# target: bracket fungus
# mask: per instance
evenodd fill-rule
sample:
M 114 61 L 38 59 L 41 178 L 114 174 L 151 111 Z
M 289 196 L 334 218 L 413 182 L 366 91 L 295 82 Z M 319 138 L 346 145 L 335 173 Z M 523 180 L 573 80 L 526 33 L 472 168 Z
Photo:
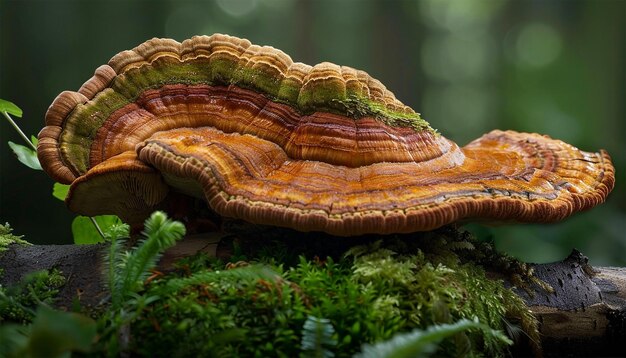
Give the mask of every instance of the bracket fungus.
M 418 114 L 398 100 L 380 82 L 362 71 L 325 62 L 312 66 L 293 62 L 288 55 L 271 47 L 253 45 L 249 41 L 225 35 L 197 36 L 180 43 L 170 39 L 152 39 L 129 51 L 118 53 L 76 92 L 64 91 L 54 100 L 46 115 L 46 126 L 39 134 L 38 155 L 43 167 L 52 178 L 72 185 L 66 202 L 71 210 L 85 215 L 112 214 L 136 222 L 163 203 L 171 191 L 204 199 L 210 209 L 219 215 L 257 223 L 346 236 L 374 233 L 386 234 L 430 230 L 456 221 L 474 219 L 500 221 L 553 222 L 603 202 L 614 186 L 614 170 L 607 152 L 584 152 L 564 142 L 536 134 L 494 130 L 461 148 L 435 131 Z

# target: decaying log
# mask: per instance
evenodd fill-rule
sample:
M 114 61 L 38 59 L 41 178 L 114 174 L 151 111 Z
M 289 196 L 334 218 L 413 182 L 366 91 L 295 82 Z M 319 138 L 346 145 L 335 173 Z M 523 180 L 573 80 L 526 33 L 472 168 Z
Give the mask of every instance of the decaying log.
M 555 356 L 626 356 L 626 268 L 608 267 L 593 267 L 588 264 L 588 259 L 575 249 L 564 261 L 547 264 L 534 265 L 535 275 L 554 289 L 552 294 L 536 286 L 532 296 L 522 290 L 518 292 L 526 301 L 531 310 L 539 320 L 544 351 Z
M 0 254 L 0 268 L 2 268 L 2 275 L 0 275 L 0 285 L 7 286 L 19 283 L 25 277 L 30 273 L 43 270 L 59 269 L 66 278 L 66 284 L 60 288 L 57 300 L 58 307 L 63 308 L 71 307 L 73 299 L 78 297 L 84 306 L 95 306 L 107 295 L 102 278 L 102 260 L 105 248 L 105 244 L 83 245 L 45 245 L 23 246 L 12 243 L 6 251 Z
M 570 256 L 561 262 L 534 265 L 535 275 L 555 289 L 551 294 L 538 286 L 532 287 L 533 292 L 529 293 L 520 289 L 518 293 L 525 299 L 529 307 L 539 320 L 545 356 L 626 356 L 626 268 L 606 267 L 591 267 L 583 255 L 575 250 Z M 108 297 L 101 276 L 102 258 L 106 245 L 93 245 L 45 245 L 29 246 L 11 245 L 6 252 L 0 254 L 0 268 L 4 269 L 0 281 L 0 285 L 10 285 L 20 281 L 29 272 L 46 269 L 57 268 L 67 277 L 67 283 L 60 291 L 57 304 L 62 308 L 70 307 L 77 296 L 83 306 L 96 306 Z M 220 234 L 207 235 L 187 238 L 165 254 L 159 264 L 162 269 L 168 269 L 176 259 L 203 251 L 211 255 L 220 255 Z M 515 355 L 531 355 L 530 351 L 521 348 Z
M 58 308 L 70 308 L 77 297 L 83 306 L 92 307 L 102 303 L 108 296 L 103 277 L 103 258 L 106 252 L 107 245 L 103 244 L 81 245 L 43 245 L 25 246 L 13 244 L 9 246 L 8 250 L 0 254 L 0 266 L 1 270 L 0 285 L 8 286 L 19 282 L 30 273 L 42 270 L 49 270 L 55 268 L 61 271 L 67 279 L 66 283 L 60 290 L 56 303 Z M 160 260 L 160 268 L 169 269 L 177 259 L 203 252 L 213 256 L 217 255 L 217 248 L 221 235 L 202 234 L 188 236 L 181 242 L 166 252 Z

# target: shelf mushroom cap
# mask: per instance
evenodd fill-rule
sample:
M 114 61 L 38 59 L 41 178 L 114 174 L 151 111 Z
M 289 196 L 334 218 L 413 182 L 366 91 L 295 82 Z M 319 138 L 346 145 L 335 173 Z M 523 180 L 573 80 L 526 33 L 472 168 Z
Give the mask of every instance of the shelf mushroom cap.
M 180 43 L 169 39 L 152 39 L 129 51 L 121 52 L 104 65 L 77 92 L 63 91 L 54 101 L 46 114 L 46 127 L 40 132 L 38 154 L 44 170 L 57 181 L 72 184 L 67 202 L 71 210 L 88 215 L 110 213 L 134 220 L 158 206 L 170 190 L 201 198 L 219 215 L 304 231 L 322 231 L 343 236 L 371 233 L 387 234 L 429 230 L 460 220 L 482 220 L 535 222 L 556 221 L 603 202 L 614 186 L 614 171 L 609 155 L 604 151 L 589 153 L 543 135 L 495 130 L 461 148 L 432 129 L 420 115 L 397 100 L 391 92 L 365 72 L 327 62 L 312 66 L 293 62 L 288 55 L 271 47 L 257 46 L 244 39 L 218 34 L 191 38 Z

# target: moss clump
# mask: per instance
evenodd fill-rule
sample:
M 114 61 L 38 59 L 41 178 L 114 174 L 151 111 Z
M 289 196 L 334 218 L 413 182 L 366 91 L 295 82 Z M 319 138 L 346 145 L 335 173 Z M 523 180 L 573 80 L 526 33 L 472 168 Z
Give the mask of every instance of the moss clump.
M 63 155 L 68 157 L 71 160 L 65 161 L 80 173 L 86 172 L 89 165 L 89 149 L 95 137 L 98 130 L 109 116 L 115 111 L 130 103 L 127 99 L 112 89 L 107 88 L 99 93 L 96 97 L 86 104 L 80 104 L 71 112 L 66 120 L 66 124 L 64 129 L 60 135 L 60 139 L 63 149 Z
M 373 116 L 386 125 L 393 127 L 408 127 L 412 128 L 416 131 L 429 130 L 427 131 L 436 132 L 430 126 L 428 122 L 422 118 L 419 113 L 398 111 L 393 110 L 381 103 L 373 101 L 366 97 L 356 94 L 352 94 L 341 100 L 334 100 L 330 101 L 342 104 L 342 113 L 354 118 L 359 118 L 367 116 Z
M 340 259 L 298 256 L 294 263 L 288 248 L 262 248 L 246 262 L 240 254 L 233 262 L 226 263 L 200 256 L 180 263 L 180 270 L 150 282 L 142 296 L 159 298 L 144 308 L 130 325 L 133 339 L 128 348 L 133 353 L 144 355 L 181 355 L 296 356 L 301 354 L 305 322 L 312 317 L 318 317 L 332 327 L 332 347 L 325 347 L 339 357 L 350 356 L 360 351 L 362 344 L 387 340 L 397 333 L 444 323 L 451 323 L 464 318 L 477 320 L 493 328 L 504 330 L 508 322 L 517 322 L 530 337 L 537 338 L 536 322 L 520 298 L 499 281 L 488 279 L 482 267 L 464 258 L 458 251 L 476 251 L 476 246 L 471 241 L 450 240 L 450 246 L 432 250 L 399 240 L 390 240 L 352 247 Z M 439 356 L 475 355 L 500 356 L 506 354 L 508 347 L 499 340 L 490 338 L 479 331 L 459 334 L 441 345 Z
M 9 224 L 10 223 L 5 223 L 4 225 L 0 224 L 0 252 L 6 251 L 9 245 L 13 244 L 28 245 L 32 245 L 24 240 L 22 240 L 23 235 L 19 235 L 19 236 L 12 234 L 13 230 Z
M 170 57 L 165 56 L 157 59 L 149 66 L 142 66 L 130 69 L 125 72 L 113 82 L 112 89 L 123 96 L 127 101 L 134 102 L 145 90 L 159 88 L 165 85 L 175 84 L 233 85 L 256 91 L 272 100 L 290 105 L 299 112 L 305 115 L 318 111 L 326 111 L 355 118 L 373 116 L 392 126 L 413 127 L 416 131 L 430 128 L 427 122 L 417 113 L 408 113 L 390 109 L 383 103 L 370 100 L 364 93 L 351 89 L 346 89 L 344 83 L 338 79 L 330 80 L 322 80 L 304 88 L 298 83 L 280 77 L 272 67 L 248 67 L 239 63 L 239 59 L 226 56 L 209 59 L 202 57 L 182 62 Z M 120 107 L 104 106 L 101 100 L 94 106 L 105 116 Z
M 28 275 L 17 285 L 9 287 L 4 287 L 0 286 L 0 323 L 9 322 L 21 323 L 23 324 L 31 322 L 34 316 L 34 311 L 37 306 L 42 303 L 51 305 L 58 293 L 60 288 L 65 284 L 66 280 L 60 271 L 56 269 L 33 272 Z
M 497 257 L 489 245 L 476 242 L 466 235 L 455 230 L 443 229 L 428 233 L 393 237 L 373 242 L 370 237 L 354 238 L 349 249 L 345 241 L 312 233 L 300 235 L 319 235 L 317 243 L 305 249 L 274 235 L 269 239 L 257 238 L 258 246 L 235 246 L 229 262 L 201 255 L 179 261 L 176 269 L 164 275 L 153 270 L 161 252 L 175 243 L 185 231 L 181 223 L 170 221 L 163 213 L 155 213 L 146 223 L 145 237 L 133 250 L 125 251 L 122 237 L 127 235 L 125 230 L 110 235 L 112 242 L 107 255 L 105 269 L 111 291 L 110 302 L 99 315 L 97 324 L 90 320 L 91 333 L 81 341 L 75 336 L 73 346 L 94 355 L 181 356 L 329 356 L 348 357 L 361 351 L 365 345 L 389 340 L 400 333 L 436 330 L 470 324 L 467 330 L 454 330 L 439 346 L 436 356 L 502 356 L 507 354 L 509 340 L 491 329 L 504 330 L 516 324 L 530 337 L 537 341 L 537 323 L 520 298 L 500 281 L 487 278 L 479 262 Z M 0 321 L 30 322 L 35 314 L 33 307 L 42 302 L 49 304 L 65 280 L 57 270 L 33 274 L 19 286 L 8 289 L 0 288 Z M 76 320 L 56 315 L 73 332 L 80 332 L 86 320 Z M 292 232 L 289 236 L 297 243 L 311 242 Z M 20 343 L 11 352 L 16 351 L 29 340 L 18 337 Z M 40 309 L 33 326 L 47 313 Z M 25 337 L 15 326 L 7 330 Z M 515 260 L 502 258 L 501 262 L 510 263 Z

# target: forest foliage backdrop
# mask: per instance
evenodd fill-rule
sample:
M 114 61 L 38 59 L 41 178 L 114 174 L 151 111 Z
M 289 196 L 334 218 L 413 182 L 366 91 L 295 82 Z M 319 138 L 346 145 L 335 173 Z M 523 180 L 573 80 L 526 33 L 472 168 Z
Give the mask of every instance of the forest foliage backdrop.
M 511 0 L 336 1 L 246 0 L 184 1 L 51 1 L 1 0 L 0 5 L 0 98 L 10 100 L 25 110 L 20 125 L 29 134 L 36 134 L 43 125 L 43 115 L 54 97 L 63 90 L 75 90 L 115 53 L 131 48 L 152 37 L 170 37 L 180 41 L 198 34 L 226 33 L 282 49 L 296 61 L 312 64 L 327 61 L 362 69 L 383 82 L 401 101 L 419 111 L 438 131 L 462 145 L 494 128 L 544 133 L 589 151 L 605 148 L 612 155 L 617 173 L 616 188 L 604 205 L 560 223 L 548 225 L 507 225 L 492 227 L 473 224 L 468 228 L 482 237 L 493 236 L 499 248 L 527 261 L 544 262 L 562 259 L 574 246 L 589 256 L 593 265 L 626 265 L 626 185 L 623 174 L 626 169 L 626 122 L 624 116 L 625 80 L 626 0 L 531 1 Z M 51 195 L 52 180 L 19 164 L 5 142 L 21 140 L 4 120 L 0 124 L 0 222 L 8 222 L 33 243 L 71 243 L 70 223 L 74 215 Z

